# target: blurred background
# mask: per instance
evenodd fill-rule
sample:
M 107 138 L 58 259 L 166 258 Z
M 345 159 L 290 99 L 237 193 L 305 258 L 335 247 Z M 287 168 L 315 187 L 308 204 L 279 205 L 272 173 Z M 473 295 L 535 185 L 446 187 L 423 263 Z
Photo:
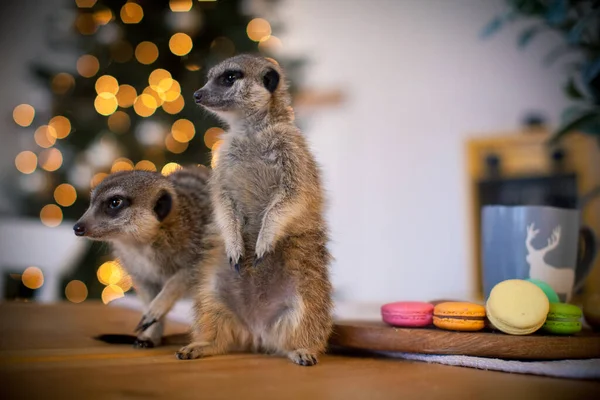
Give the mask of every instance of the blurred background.
M 243 52 L 259 52 L 286 67 L 293 88 L 295 117 L 323 169 L 335 261 L 331 270 L 337 301 L 374 305 L 393 300 L 446 298 L 479 299 L 481 295 L 479 248 L 479 210 L 483 204 L 543 204 L 582 208 L 584 221 L 600 234 L 600 113 L 600 50 L 598 1 L 536 0 L 226 0 L 208 1 L 188 0 L 26 0 L 1 4 L 0 43 L 3 90 L 0 96 L 1 133 L 0 160 L 0 258 L 2 299 L 29 301 L 111 301 L 132 293 L 131 282 L 106 247 L 73 236 L 72 226 L 88 205 L 90 189 L 111 172 L 126 169 L 152 169 L 167 174 L 179 165 L 202 164 L 210 168 L 223 126 L 191 102 L 193 91 L 203 85 L 206 71 L 219 60 Z M 581 296 L 600 292 L 600 268 L 596 265 Z

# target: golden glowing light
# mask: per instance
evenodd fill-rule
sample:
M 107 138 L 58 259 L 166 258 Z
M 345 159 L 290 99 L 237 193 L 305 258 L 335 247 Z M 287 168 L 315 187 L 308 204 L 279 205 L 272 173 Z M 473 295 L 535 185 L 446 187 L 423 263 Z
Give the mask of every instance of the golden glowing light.
M 118 299 L 124 297 L 124 292 L 122 288 L 114 284 L 113 284 L 106 286 L 103 290 L 101 296 L 103 303 L 106 304 L 110 303 L 110 302 Z M 127 3 L 130 4 L 132 3 Z
M 78 60 L 76 66 L 78 73 L 83 77 L 90 78 L 97 74 L 99 67 L 99 61 L 95 56 L 91 55 L 82 55 Z
M 65 296 L 67 300 L 73 303 L 80 303 L 86 300 L 88 294 L 88 290 L 86 285 L 82 281 L 76 280 L 72 280 L 66 285 L 65 290 Z
M 218 127 L 212 127 L 208 129 L 207 129 L 204 135 L 204 142 L 207 148 L 212 149 L 214 144 L 219 140 L 220 140 L 220 136 L 224 133 L 224 130 Z
M 111 58 L 118 63 L 124 63 L 128 61 L 132 58 L 134 50 L 130 43 L 126 41 L 120 41 L 110 46 Z
M 53 77 L 51 84 L 52 91 L 57 94 L 64 94 L 68 91 L 75 85 L 75 81 L 73 76 L 67 73 L 59 73 Z
M 151 88 L 162 96 L 166 92 L 170 90 L 173 85 L 174 80 L 172 78 L 170 72 L 163 69 L 155 69 L 150 75 L 148 81 Z
M 188 148 L 188 144 L 187 142 L 183 142 L 183 143 L 176 140 L 172 135 L 173 134 L 169 134 L 165 139 L 165 146 L 170 153 L 178 154 L 182 153 Z
M 75 23 L 76 28 L 81 34 L 86 35 L 91 35 L 95 33 L 97 29 L 96 21 L 95 20 L 93 14 L 89 13 L 82 13 L 77 16 Z
M 107 93 L 111 94 L 116 95 L 119 89 L 119 85 L 117 79 L 112 76 L 108 75 L 103 75 L 97 79 L 95 85 L 95 89 L 98 94 Z
M 97 277 L 100 282 L 105 285 L 114 285 L 118 283 L 122 278 L 124 274 L 121 266 L 118 260 L 104 262 L 98 269 L 97 272 Z
M 93 16 L 95 22 L 99 25 L 105 25 L 109 23 L 113 18 L 113 16 L 112 11 L 108 8 L 105 8 L 94 11 Z
M 233 42 L 229 39 L 225 37 L 218 37 L 211 42 L 210 51 L 222 57 L 227 57 L 232 56 L 235 52 L 235 46 Z
M 156 105 L 155 109 L 156 108 L 160 107 L 163 103 L 166 96 L 164 93 L 159 93 L 151 87 L 147 87 L 143 90 L 143 94 L 149 95 L 154 98 L 154 102 L 149 103 L 145 103 L 146 107 L 152 108 L 152 105 Z M 145 101 L 145 98 L 142 98 L 142 101 Z
M 142 19 L 144 15 L 143 10 L 141 6 L 135 3 L 131 2 L 127 2 L 121 9 L 120 14 L 121 20 L 122 18 L 123 23 L 130 24 L 134 24 L 139 23 Z
M 281 40 L 275 36 L 270 36 L 265 38 L 260 41 L 258 46 L 259 50 L 263 51 L 264 52 L 275 52 L 281 49 L 283 45 L 282 44 Z
M 135 169 L 138 170 L 155 171 L 157 170 L 155 164 L 148 160 L 141 160 L 135 165 Z
M 47 171 L 51 172 L 55 171 L 61 167 L 63 160 L 62 154 L 59 149 L 54 148 L 50 148 L 45 150 L 40 153 L 38 162 L 41 168 Z
M 40 215 L 40 219 L 43 224 L 48 227 L 56 227 L 60 225 L 62 221 L 63 215 L 62 210 L 57 205 L 53 204 L 48 204 L 41 209 Z
M 264 19 L 260 18 L 255 18 L 248 23 L 247 28 L 247 34 L 250 39 L 256 42 L 259 42 L 264 39 L 271 35 L 271 27 L 268 21 Z
M 76 5 L 80 8 L 90 8 L 94 6 L 97 0 L 74 0 L 76 1 Z
M 125 292 L 129 291 L 132 288 L 133 284 L 131 276 L 127 274 L 125 274 L 122 278 L 116 285 L 118 286 Z
M 135 52 L 135 56 L 138 61 L 139 62 L 146 65 L 152 64 L 158 57 L 159 52 L 157 47 L 154 43 L 147 41 L 139 43 L 136 47 Z
M 168 175 L 182 168 L 181 167 L 179 164 L 172 162 L 165 164 L 161 171 L 162 174 L 164 175 Z
M 92 188 L 96 187 L 99 183 L 101 183 L 103 179 L 107 177 L 109 175 L 106 173 L 101 173 L 98 173 L 93 176 L 90 182 L 90 187 Z
M 57 137 L 56 131 L 53 127 L 46 125 L 42 125 L 35 130 L 34 137 L 35 143 L 44 148 L 48 148 L 54 145 L 56 141 Z
M 49 122 L 49 126 L 53 128 L 57 138 L 62 139 L 66 138 L 71 132 L 71 124 L 69 120 L 65 117 L 59 115 L 52 118 Z
M 120 107 L 127 108 L 132 106 L 137 96 L 137 92 L 133 86 L 125 84 L 119 86 L 118 91 L 116 95 L 117 100 Z
M 30 151 L 22 151 L 16 156 L 15 161 L 15 165 L 18 171 L 24 174 L 29 174 L 33 173 L 36 169 L 37 165 L 37 158 L 36 154 Z
M 176 12 L 185 12 L 189 11 L 192 7 L 192 0 L 170 0 L 169 5 L 171 11 Z
M 13 109 L 13 119 L 17 125 L 24 127 L 30 126 L 33 121 L 35 114 L 35 109 L 31 105 L 27 104 L 20 104 Z
M 191 37 L 189 35 L 179 32 L 181 33 L 176 33 L 170 38 L 169 43 L 169 48 L 173 54 L 179 56 L 183 56 L 187 54 L 192 50 L 193 44 Z
M 173 123 L 171 130 L 174 139 L 182 143 L 186 143 L 192 140 L 195 135 L 195 128 L 194 124 L 190 121 L 186 119 L 179 119 Z
M 193 63 L 190 63 L 185 65 L 185 68 L 190 71 L 199 71 L 201 68 L 201 66 L 197 64 Z
M 38 289 L 43 285 L 44 281 L 44 277 L 42 272 L 39 268 L 31 266 L 31 267 L 26 268 L 21 277 L 22 282 L 27 288 L 34 289 Z
M 139 116 L 144 117 L 148 117 L 152 115 L 155 111 L 157 107 L 156 101 L 154 97 L 148 94 L 142 94 L 137 97 L 134 103 L 134 110 Z
M 118 102 L 116 97 L 114 94 L 107 92 L 102 92 L 96 97 L 94 102 L 94 106 L 97 112 L 102 115 L 106 116 L 110 115 L 115 112 L 118 106 Z
M 218 140 L 213 144 L 212 149 L 211 167 L 214 169 L 216 166 L 218 162 L 219 155 L 218 151 L 220 146 L 221 146 L 223 141 L 222 140 Z
M 174 101 L 180 96 L 181 92 L 181 88 L 180 83 L 173 79 L 170 87 L 164 94 L 164 101 L 170 102 Z
M 131 123 L 130 118 L 128 114 L 122 111 L 117 111 L 111 115 L 108 119 L 107 123 L 110 130 L 116 133 L 125 133 L 129 130 Z
M 74 204 L 75 200 L 76 202 L 77 194 L 75 188 L 69 184 L 63 183 L 56 187 L 54 194 L 54 198 L 57 204 L 64 207 L 68 207 Z
M 111 173 L 113 173 L 121 171 L 126 171 L 133 170 L 133 164 L 132 162 L 128 160 L 119 159 L 113 163 L 111 167 Z
M 179 95 L 176 99 L 170 102 L 166 101 L 162 106 L 164 111 L 170 114 L 176 114 L 180 112 L 183 108 L 185 104 L 183 97 L 183 96 Z

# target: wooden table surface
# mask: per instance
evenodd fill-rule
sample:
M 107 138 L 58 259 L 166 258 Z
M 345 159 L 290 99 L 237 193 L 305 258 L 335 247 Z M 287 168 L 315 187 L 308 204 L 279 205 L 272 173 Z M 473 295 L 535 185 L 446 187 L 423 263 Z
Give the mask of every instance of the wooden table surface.
M 136 350 L 127 345 L 111 345 L 94 340 L 95 336 L 109 333 L 130 334 L 140 318 L 139 312 L 87 302 L 82 304 L 41 305 L 30 303 L 0 303 L 0 391 L 2 399 L 137 399 L 141 398 L 160 399 L 308 399 L 448 399 L 452 398 L 469 399 L 596 399 L 600 398 L 600 383 L 521 375 L 390 359 L 341 355 L 324 355 L 317 366 L 308 368 L 294 365 L 285 359 L 270 356 L 244 354 L 220 356 L 191 361 L 178 361 L 173 354 L 186 340 L 186 326 L 168 323 L 169 345 L 154 349 Z

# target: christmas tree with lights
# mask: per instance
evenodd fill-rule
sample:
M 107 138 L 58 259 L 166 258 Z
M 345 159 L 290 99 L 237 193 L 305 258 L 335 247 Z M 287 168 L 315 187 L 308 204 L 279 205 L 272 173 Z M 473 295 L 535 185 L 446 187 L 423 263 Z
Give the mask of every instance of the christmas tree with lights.
M 58 52 L 76 53 L 77 57 L 70 69 L 58 69 L 48 63 L 34 63 L 33 73 L 51 92 L 51 113 L 45 116 L 26 103 L 14 107 L 13 118 L 18 125 L 34 128 L 35 146 L 16 155 L 15 166 L 26 178 L 39 183 L 33 193 L 24 193 L 20 201 L 29 216 L 38 217 L 48 227 L 58 226 L 65 220 L 74 221 L 82 215 L 88 205 L 90 190 L 111 172 L 135 169 L 153 170 L 168 174 L 181 165 L 199 164 L 211 166 L 211 150 L 217 149 L 222 131 L 217 120 L 199 110 L 192 100 L 192 93 L 203 85 L 206 71 L 213 65 L 232 55 L 247 52 L 258 52 L 273 58 L 282 41 L 271 34 L 275 28 L 269 21 L 243 13 L 241 0 L 200 1 L 196 0 L 72 0 L 69 9 L 60 11 L 62 23 L 70 27 L 49 35 L 50 46 Z M 107 301 L 130 289 L 131 285 L 103 246 L 95 243 L 72 276 L 65 277 L 66 297 L 74 301 L 87 298 L 81 292 L 89 292 L 89 298 L 102 298 Z M 302 63 L 298 60 L 282 60 L 276 57 L 292 78 Z

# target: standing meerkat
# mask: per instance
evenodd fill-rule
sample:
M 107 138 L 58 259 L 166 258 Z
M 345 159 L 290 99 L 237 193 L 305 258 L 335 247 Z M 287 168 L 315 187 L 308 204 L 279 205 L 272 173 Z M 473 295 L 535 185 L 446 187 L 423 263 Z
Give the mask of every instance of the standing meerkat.
M 190 288 L 196 286 L 196 266 L 209 253 L 206 240 L 212 218 L 212 211 L 207 182 L 211 172 L 207 168 L 193 167 L 179 170 L 167 176 L 151 171 L 127 171 L 114 173 L 106 178 L 92 191 L 90 206 L 74 226 L 76 236 L 84 236 L 92 240 L 108 242 L 114 255 L 132 279 L 138 295 L 148 308 L 136 329 L 138 335 L 133 347 L 157 347 L 161 342 L 164 326 L 164 317 L 178 300 L 190 292 Z
M 307 366 L 316 364 L 318 355 L 325 350 L 332 328 L 332 305 L 329 275 L 330 254 L 327 248 L 328 234 L 324 218 L 324 201 L 319 169 L 302 134 L 294 124 L 287 86 L 279 66 L 265 58 L 248 55 L 241 55 L 226 60 L 210 70 L 207 84 L 193 94 L 196 102 L 222 119 L 229 127 L 218 150 L 218 160 L 209 183 L 216 222 L 224 243 L 223 262 L 216 250 L 213 262 L 202 267 L 195 307 L 196 317 L 192 343 L 182 348 L 176 355 L 182 360 L 236 351 L 260 351 L 284 355 L 297 364 Z M 223 267 L 229 261 L 231 268 Z

